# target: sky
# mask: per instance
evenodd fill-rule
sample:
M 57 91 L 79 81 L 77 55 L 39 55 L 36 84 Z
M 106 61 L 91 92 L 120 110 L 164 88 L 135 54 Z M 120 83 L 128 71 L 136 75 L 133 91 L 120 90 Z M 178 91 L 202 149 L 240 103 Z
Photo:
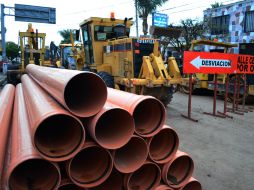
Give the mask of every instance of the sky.
M 43 6 L 56 8 L 56 24 L 49 24 L 33 23 L 33 28 L 38 30 L 40 32 L 46 33 L 46 45 L 49 45 L 52 40 L 58 45 L 62 39 L 58 32 L 64 29 L 78 29 L 81 22 L 90 17 L 110 17 L 110 13 L 114 12 L 116 18 L 123 19 L 126 17 L 135 19 L 135 13 L 134 0 L 60 0 L 0 0 L 0 4 L 4 4 L 6 6 L 14 7 L 14 4 L 22 4 L 38 6 Z M 211 4 L 218 2 L 225 4 L 229 4 L 240 0 L 168 0 L 162 7 L 158 7 L 157 12 L 167 14 L 169 18 L 169 24 L 179 24 L 180 21 L 188 18 L 202 20 L 204 10 L 210 7 Z M 5 16 L 5 26 L 7 30 L 6 37 L 6 41 L 12 41 L 18 44 L 18 32 L 27 30 L 28 22 L 16 22 L 12 16 Z M 139 20 L 139 33 L 142 34 L 142 20 Z M 135 36 L 136 34 L 135 24 L 131 30 L 131 35 Z M 148 18 L 149 26 L 152 22 L 151 14 Z M 6 8 L 5 13 L 9 13 Z

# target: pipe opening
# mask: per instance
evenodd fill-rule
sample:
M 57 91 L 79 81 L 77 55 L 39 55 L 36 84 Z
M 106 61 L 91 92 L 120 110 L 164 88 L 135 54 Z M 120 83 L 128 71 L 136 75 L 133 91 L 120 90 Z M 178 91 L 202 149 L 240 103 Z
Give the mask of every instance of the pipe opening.
M 104 182 L 98 186 L 91 188 L 89 189 L 94 190 L 122 190 L 123 188 L 123 178 L 122 174 L 115 169 L 114 168 L 110 175 L 108 179 Z
M 179 142 L 177 134 L 172 130 L 169 128 L 164 128 L 157 134 L 153 137 L 152 137 L 149 148 L 149 152 L 151 159 L 155 161 L 156 162 L 162 162 L 165 160 L 167 161 L 168 158 L 172 157 L 175 152 L 176 154 L 176 152 L 178 148 L 178 144 Z
M 89 72 L 85 72 L 75 76 L 69 81 L 65 88 L 64 95 L 65 102 L 69 109 L 76 115 L 82 117 L 89 117 L 94 115 L 99 112 L 100 109 L 102 108 L 106 101 L 107 95 L 107 91 L 106 86 L 104 82 L 100 77 L 95 74 Z
M 65 184 L 67 185 L 63 185 L 58 188 L 58 190 L 80 190 L 84 189 L 74 184 Z
M 134 171 L 141 167 L 142 165 L 145 161 L 147 157 L 148 153 L 146 142 L 140 137 L 135 136 L 130 139 L 130 140 L 126 145 L 121 148 L 116 150 L 115 153 L 114 162 L 116 169 L 123 173 L 129 173 Z
M 172 185 L 178 185 L 189 179 L 191 177 L 193 170 L 193 163 L 192 159 L 188 156 L 182 156 L 173 161 L 169 168 L 167 172 L 167 181 Z
M 197 181 L 192 181 L 188 183 L 182 190 L 202 190 L 201 184 Z
M 69 168 L 71 178 L 80 184 L 88 185 L 94 184 L 98 185 L 106 180 L 110 174 L 111 170 L 113 166 L 111 157 L 108 151 L 97 146 L 93 146 L 84 149 L 77 154 L 72 160 L 70 164 L 70 170 Z
M 147 99 L 146 99 L 139 103 L 135 109 L 133 115 L 135 123 L 135 128 L 137 133 L 141 135 L 148 135 L 155 132 L 161 128 L 159 127 L 162 127 L 165 117 L 165 110 L 164 106 L 156 99 L 151 98 Z
M 53 158 L 59 158 L 63 157 L 68 156 L 78 149 L 83 142 L 84 136 L 83 126 L 74 118 L 68 115 L 58 114 L 60 115 L 54 115 L 47 118 L 39 125 L 35 133 L 34 139 L 35 145 L 38 151 L 42 154 L 48 157 Z
M 166 185 L 161 185 L 156 188 L 154 189 L 157 190 L 173 190 L 173 189 Z
M 39 159 L 32 159 L 23 162 L 16 167 L 11 174 L 9 180 L 9 188 L 12 190 L 17 190 L 38 189 L 55 189 L 58 185 L 58 183 L 60 179 L 60 175 L 58 170 L 54 165 L 49 162 L 45 160 Z
M 98 143 L 105 148 L 110 149 L 115 149 L 119 148 L 123 146 L 129 141 L 132 136 L 134 132 L 134 121 L 131 115 L 126 111 L 122 109 L 112 109 L 106 112 L 101 116 L 96 125 L 95 133 Z
M 160 169 L 156 164 L 148 163 L 146 164 L 145 164 L 139 169 L 132 174 L 129 180 L 129 183 L 127 184 L 128 190 L 147 189 L 154 189 L 160 182 L 161 178 Z

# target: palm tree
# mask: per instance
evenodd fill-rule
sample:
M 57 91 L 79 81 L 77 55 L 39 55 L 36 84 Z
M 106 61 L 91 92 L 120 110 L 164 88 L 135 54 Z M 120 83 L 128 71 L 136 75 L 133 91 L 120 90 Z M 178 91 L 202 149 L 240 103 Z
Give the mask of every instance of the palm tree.
M 68 43 L 66 44 L 71 43 L 70 34 L 71 31 L 73 34 L 73 30 L 69 29 L 65 29 L 60 31 L 59 32 L 59 33 L 63 39 L 60 43 L 63 44 L 64 43 Z
M 137 4 L 138 13 L 140 18 L 142 18 L 143 22 L 142 24 L 143 28 L 143 32 L 145 36 L 146 35 L 148 34 L 148 25 L 147 21 L 148 15 L 154 13 L 152 12 L 156 11 L 157 7 L 162 6 L 167 0 L 136 0 Z

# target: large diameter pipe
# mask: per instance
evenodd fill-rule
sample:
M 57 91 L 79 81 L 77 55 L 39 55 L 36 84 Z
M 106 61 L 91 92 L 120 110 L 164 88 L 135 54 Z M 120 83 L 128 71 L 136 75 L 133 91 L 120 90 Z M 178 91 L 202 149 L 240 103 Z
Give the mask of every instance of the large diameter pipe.
M 148 150 L 147 145 L 144 139 L 138 136 L 133 136 L 127 144 L 122 147 L 118 149 L 113 152 L 114 161 L 114 165 L 117 170 L 123 173 L 130 173 L 135 171 L 141 167 L 145 162 L 147 158 L 148 154 Z
M 163 104 L 158 100 L 155 98 L 151 96 L 146 96 L 138 95 L 117 90 L 109 88 L 108 89 L 108 101 L 129 111 L 132 116 L 134 117 L 135 125 L 135 132 L 139 135 L 145 137 L 150 137 L 158 133 L 163 126 L 165 121 L 165 108 Z
M 3 171 L 5 155 L 7 144 L 8 139 L 9 135 L 10 127 L 10 123 L 12 115 L 13 105 L 14 100 L 15 88 L 13 85 L 7 83 L 1 92 L 0 97 L 0 142 L 0 183 L 2 180 Z
M 162 178 L 164 182 L 165 183 L 171 187 L 174 188 L 179 188 L 187 183 L 191 177 L 193 173 L 194 168 L 194 164 L 192 158 L 187 154 L 183 152 L 179 151 L 177 151 L 177 152 L 173 159 L 169 162 L 162 166 Z
M 149 154 L 150 159 L 159 164 L 167 163 L 168 162 L 173 158 L 177 151 L 179 146 L 179 139 L 177 134 L 175 130 L 168 126 L 164 125 L 162 129 L 154 136 L 149 138 L 148 140 L 148 144 Z
M 166 185 L 162 184 L 158 186 L 153 190 L 173 190 L 173 189 Z
M 146 189 L 153 189 L 159 185 L 160 184 L 161 176 L 161 171 L 158 165 L 154 163 L 150 162 L 146 162 L 146 163 L 139 168 L 139 169 L 132 173 L 128 174 L 125 175 L 124 180 L 124 186 L 126 190 Z
M 178 190 L 202 190 L 202 187 L 199 181 L 192 177 L 191 177 L 189 181 L 183 186 Z
M 94 115 L 99 112 L 105 103 L 107 96 L 107 91 L 106 86 L 103 80 L 97 75 L 91 72 L 84 72 L 71 70 L 52 68 L 39 66 L 31 64 L 26 67 L 26 70 L 31 77 L 38 82 L 41 86 L 45 90 L 50 94 L 67 109 L 72 113 L 77 116 L 82 117 L 89 117 Z
M 112 170 L 113 166 L 113 161 L 111 155 L 108 150 L 104 149 L 101 147 L 92 142 L 86 142 L 82 150 L 69 161 L 68 160 L 67 167 L 67 172 L 71 180 L 77 185 L 84 188 L 88 188 L 97 186 L 104 182 L 109 176 Z
M 17 190 L 38 189 L 57 189 L 60 183 L 60 171 L 57 165 L 46 160 L 41 158 L 41 156 L 37 153 L 32 144 L 31 138 L 31 134 L 25 105 L 23 92 L 21 84 L 18 84 L 16 87 L 14 110 L 12 123 L 11 138 L 10 149 L 11 147 L 10 162 L 8 167 L 7 176 L 7 185 L 9 189 Z
M 95 141 L 101 146 L 104 148 L 109 149 L 115 149 L 119 148 L 123 146 L 129 141 L 132 136 L 134 132 L 134 120 L 132 116 L 125 110 L 121 108 L 117 107 L 112 104 L 107 102 L 99 113 L 90 120 L 88 122 L 88 127 L 90 134 Z
M 85 134 L 82 123 L 75 117 L 65 110 L 34 81 L 27 75 L 23 75 L 21 79 L 22 81 L 26 105 L 29 118 L 29 121 L 31 128 L 32 141 L 34 146 L 38 151 L 42 157 L 51 161 L 63 161 L 69 159 L 75 155 L 82 147 L 85 138 Z
M 123 190 L 123 174 L 122 174 L 115 169 L 113 169 L 108 179 L 100 185 L 96 187 L 92 188 L 89 188 L 89 190 Z
M 60 186 L 59 186 L 58 190 L 84 190 L 84 188 L 80 187 L 75 184 L 69 179 L 63 179 L 61 182 Z

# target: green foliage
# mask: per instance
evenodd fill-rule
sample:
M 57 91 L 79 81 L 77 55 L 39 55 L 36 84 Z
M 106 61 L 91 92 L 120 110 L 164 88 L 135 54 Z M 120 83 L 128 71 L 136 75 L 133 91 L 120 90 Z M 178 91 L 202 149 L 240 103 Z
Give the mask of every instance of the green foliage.
M 152 12 L 156 11 L 157 7 L 161 6 L 166 2 L 169 0 L 137 0 L 137 6 L 139 17 L 142 18 L 143 22 L 142 27 L 143 25 L 143 31 L 144 35 L 147 35 L 148 33 L 148 25 L 147 21 L 148 15 L 154 13 Z
M 181 21 L 180 25 L 176 26 L 168 26 L 171 28 L 175 28 L 182 31 L 179 39 L 173 36 L 168 37 L 162 36 L 157 36 L 155 37 L 160 38 L 162 47 L 164 52 L 169 45 L 173 47 L 176 52 L 182 53 L 186 50 L 189 50 L 191 46 L 191 43 L 192 41 L 197 39 L 198 38 L 204 38 L 204 33 L 206 29 L 205 30 L 204 23 L 201 21 L 200 21 L 189 19 L 185 19 L 187 20 L 181 20 Z
M 72 32 L 73 36 L 75 36 L 74 31 L 75 30 L 69 29 L 65 29 L 60 31 L 59 32 L 59 33 L 63 39 L 60 43 L 62 44 L 66 43 L 64 44 L 68 44 L 71 43 L 70 33 Z
M 11 61 L 15 58 L 19 56 L 19 53 L 20 49 L 18 45 L 13 42 L 6 42 L 6 54 L 7 58 L 11 60 Z
M 181 20 L 181 24 L 180 27 L 181 27 L 183 31 L 182 36 L 185 40 L 185 50 L 188 50 L 191 46 L 191 42 L 199 37 L 200 38 L 204 38 L 204 34 L 205 30 L 203 21 L 199 21 L 190 19 L 185 19 L 187 20 Z
M 215 4 L 211 4 L 211 8 L 214 8 L 212 9 L 217 8 L 223 6 L 223 4 L 218 2 L 213 3 Z

